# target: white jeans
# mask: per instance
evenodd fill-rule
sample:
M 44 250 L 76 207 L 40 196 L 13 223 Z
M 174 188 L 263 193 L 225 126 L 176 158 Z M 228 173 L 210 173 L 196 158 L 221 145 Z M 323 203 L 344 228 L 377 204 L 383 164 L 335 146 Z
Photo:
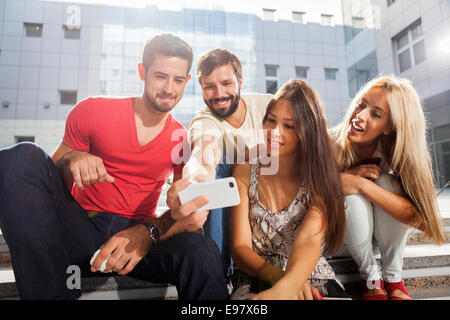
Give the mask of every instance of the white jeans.
M 365 280 L 378 280 L 382 278 L 388 282 L 400 282 L 403 264 L 403 254 L 409 229 L 408 226 L 393 218 L 376 205 L 372 203 L 364 196 L 360 194 L 345 196 L 346 230 L 342 247 L 334 256 L 352 256 L 359 268 L 361 277 Z M 402 191 L 399 181 L 389 174 L 381 174 L 379 178 L 375 183 L 385 189 L 400 195 Z M 374 239 L 380 248 L 382 272 L 381 274 L 374 255 Z

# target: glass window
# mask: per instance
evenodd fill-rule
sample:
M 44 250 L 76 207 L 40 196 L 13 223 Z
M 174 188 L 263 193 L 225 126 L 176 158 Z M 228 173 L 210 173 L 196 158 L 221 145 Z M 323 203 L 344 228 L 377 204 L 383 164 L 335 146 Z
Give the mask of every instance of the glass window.
M 399 54 L 399 62 L 400 72 L 402 72 L 410 68 L 411 68 L 411 61 L 410 52 L 411 51 L 407 50 Z
M 404 30 L 395 37 L 394 36 L 393 40 L 395 44 L 396 58 L 399 71 L 403 72 L 423 61 L 426 60 L 426 53 L 423 34 L 421 25 L 421 21 L 420 19 Z
M 441 187 L 443 187 L 449 180 L 450 182 L 450 141 L 446 141 L 448 142 L 437 143 L 435 144 L 438 169 L 439 174 L 438 177 L 438 182 Z
M 15 142 L 16 144 L 22 142 L 35 142 L 35 136 L 15 136 Z
M 226 30 L 226 16 L 224 12 L 215 12 L 209 16 L 211 29 L 211 32 L 215 34 L 225 34 Z
M 305 23 L 305 19 L 304 21 L 305 16 L 305 12 L 301 12 L 293 11 L 292 14 L 292 18 L 293 22 L 300 23 Z
M 365 21 L 363 17 L 352 17 L 352 27 L 358 29 L 364 29 L 365 27 Z
M 396 1 L 394 0 L 387 0 L 387 5 L 388 7 L 394 3 Z
M 263 18 L 264 20 L 275 21 L 275 16 L 276 10 L 274 9 L 263 9 Z
M 303 79 L 307 79 L 308 77 L 308 69 L 310 68 L 301 66 L 297 66 L 295 67 L 296 73 L 296 78 Z
M 266 65 L 265 68 L 265 72 L 266 76 L 273 77 L 277 77 L 278 73 L 278 66 L 272 65 Z
M 426 58 L 425 53 L 425 49 L 424 40 L 421 41 L 414 45 L 413 50 L 414 52 L 415 64 L 417 64 L 425 60 Z
M 71 105 L 72 105 L 76 104 L 77 100 L 77 91 L 66 91 L 61 90 L 60 92 L 59 90 L 60 96 L 60 104 Z
M 69 28 L 65 25 L 63 26 L 64 32 L 64 39 L 80 39 L 80 35 L 81 29 L 77 28 L 79 29 L 72 28 L 74 29 Z
M 418 26 L 413 27 L 411 31 L 412 39 L 415 40 L 421 36 L 423 35 L 422 27 L 421 24 L 416 25 Z
M 334 17 L 333 15 L 323 14 L 321 16 L 321 24 L 325 26 L 333 26 L 333 17 Z
M 42 37 L 43 24 L 29 23 L 24 23 L 25 31 L 25 35 L 28 37 Z
M 445 140 L 449 140 L 450 138 L 450 124 L 446 125 L 434 128 L 434 133 L 435 141 L 439 142 Z
M 405 33 L 405 34 L 399 37 L 396 42 L 397 42 L 397 49 L 399 49 L 399 50 L 405 47 L 409 42 L 408 37 L 408 33 Z
M 265 70 L 266 88 L 266 92 L 268 93 L 275 94 L 278 88 L 279 80 L 278 71 L 280 66 L 276 65 L 265 65 Z
M 325 68 L 325 79 L 328 80 L 337 80 L 337 77 L 338 69 L 334 68 Z
M 195 26 L 195 30 L 196 32 L 200 32 L 209 33 L 209 20 L 207 15 L 202 15 L 198 14 L 194 16 Z
M 277 90 L 278 84 L 279 83 L 275 80 L 266 80 L 266 93 L 275 94 Z

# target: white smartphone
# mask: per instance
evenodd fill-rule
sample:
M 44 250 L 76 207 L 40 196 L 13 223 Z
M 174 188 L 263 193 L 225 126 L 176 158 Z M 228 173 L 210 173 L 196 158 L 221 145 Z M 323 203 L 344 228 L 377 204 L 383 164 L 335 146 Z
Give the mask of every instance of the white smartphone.
M 233 177 L 229 177 L 201 183 L 191 184 L 187 188 L 180 191 L 178 195 L 181 203 L 184 204 L 200 196 L 207 196 L 209 200 L 207 204 L 196 210 L 199 211 L 210 210 L 219 208 L 223 208 L 238 205 L 240 202 L 240 198 L 236 182 Z

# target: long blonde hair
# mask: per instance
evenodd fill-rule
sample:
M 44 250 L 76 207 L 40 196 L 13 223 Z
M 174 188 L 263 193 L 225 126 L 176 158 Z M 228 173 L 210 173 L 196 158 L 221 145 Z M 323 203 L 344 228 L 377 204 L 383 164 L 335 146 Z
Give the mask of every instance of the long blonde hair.
M 417 210 L 419 214 L 411 221 L 410 225 L 415 228 L 423 227 L 425 236 L 431 239 L 438 244 L 444 242 L 438 211 L 430 153 L 426 141 L 426 123 L 420 99 L 415 89 L 409 80 L 390 75 L 376 77 L 364 85 L 352 100 L 343 121 L 331 130 L 336 140 L 336 159 L 341 170 L 346 170 L 357 164 L 359 160 L 358 150 L 347 138 L 351 118 L 356 107 L 364 95 L 372 88 L 383 88 L 390 110 L 390 117 L 393 130 L 388 136 L 382 134 L 379 138 L 385 155 L 395 176 L 400 178 L 405 193 Z

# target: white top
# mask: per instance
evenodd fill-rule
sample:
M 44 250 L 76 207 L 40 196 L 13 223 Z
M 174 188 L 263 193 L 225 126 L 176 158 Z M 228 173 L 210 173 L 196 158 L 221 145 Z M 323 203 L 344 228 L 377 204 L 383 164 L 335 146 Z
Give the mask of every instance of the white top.
M 189 135 L 189 141 L 191 144 L 200 137 L 206 135 L 211 135 L 217 137 L 221 141 L 222 153 L 227 155 L 228 159 L 245 159 L 245 149 L 250 150 L 258 144 L 264 144 L 265 142 L 262 127 L 262 123 L 267 107 L 273 96 L 270 94 L 264 94 L 251 93 L 240 96 L 245 103 L 246 109 L 245 120 L 239 128 L 235 128 L 228 123 L 225 119 L 216 116 L 206 107 L 199 111 L 190 124 Z
M 380 141 L 378 141 L 377 147 L 372 156 L 372 158 L 381 158 L 380 164 L 379 166 L 381 169 L 381 173 L 392 174 L 393 174 L 393 170 L 392 170 L 388 161 L 386 158 L 382 149 L 382 146 Z

